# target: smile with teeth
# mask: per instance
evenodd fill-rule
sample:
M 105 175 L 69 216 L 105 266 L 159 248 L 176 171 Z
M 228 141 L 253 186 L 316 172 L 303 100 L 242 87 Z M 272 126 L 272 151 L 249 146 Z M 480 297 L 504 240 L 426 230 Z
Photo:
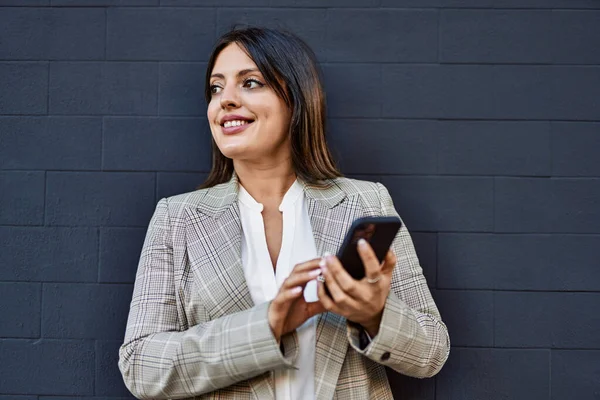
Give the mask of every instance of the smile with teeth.
M 240 126 L 246 124 L 250 122 L 243 120 L 229 120 L 231 121 L 226 121 L 223 125 L 225 128 L 232 127 Z

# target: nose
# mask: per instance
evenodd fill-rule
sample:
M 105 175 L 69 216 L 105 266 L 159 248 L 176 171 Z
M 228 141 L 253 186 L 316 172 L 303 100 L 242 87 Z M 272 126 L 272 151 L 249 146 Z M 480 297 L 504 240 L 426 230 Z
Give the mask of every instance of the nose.
M 222 90 L 220 98 L 221 107 L 224 109 L 238 108 L 240 106 L 240 102 L 238 94 L 235 85 L 226 85 Z

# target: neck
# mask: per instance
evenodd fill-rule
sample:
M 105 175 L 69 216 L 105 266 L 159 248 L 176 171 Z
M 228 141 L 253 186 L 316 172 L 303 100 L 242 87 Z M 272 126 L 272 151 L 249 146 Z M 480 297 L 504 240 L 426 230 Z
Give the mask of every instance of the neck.
M 290 158 L 282 161 L 268 164 L 256 164 L 234 160 L 234 167 L 239 181 L 250 195 L 259 203 L 270 203 L 279 204 L 288 190 L 297 178 L 291 162 Z

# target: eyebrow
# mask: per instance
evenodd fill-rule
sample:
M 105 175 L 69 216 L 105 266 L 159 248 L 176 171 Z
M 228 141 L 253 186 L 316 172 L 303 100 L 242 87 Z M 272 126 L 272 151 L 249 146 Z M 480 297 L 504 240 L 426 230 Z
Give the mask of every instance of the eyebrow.
M 240 77 L 248 74 L 254 72 L 258 72 L 260 71 L 256 68 L 252 68 L 250 69 L 245 69 L 241 70 L 237 73 L 237 77 Z M 225 79 L 225 77 L 224 75 L 219 73 L 216 73 L 211 75 L 211 78 L 216 78 Z

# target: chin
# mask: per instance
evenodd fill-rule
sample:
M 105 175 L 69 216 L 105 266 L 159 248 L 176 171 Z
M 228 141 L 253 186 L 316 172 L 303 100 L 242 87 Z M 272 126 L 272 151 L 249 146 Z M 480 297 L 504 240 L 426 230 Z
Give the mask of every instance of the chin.
M 237 159 L 246 158 L 243 156 L 248 154 L 248 149 L 246 145 L 240 144 L 229 144 L 225 145 L 218 145 L 219 149 L 224 156 L 231 159 Z

